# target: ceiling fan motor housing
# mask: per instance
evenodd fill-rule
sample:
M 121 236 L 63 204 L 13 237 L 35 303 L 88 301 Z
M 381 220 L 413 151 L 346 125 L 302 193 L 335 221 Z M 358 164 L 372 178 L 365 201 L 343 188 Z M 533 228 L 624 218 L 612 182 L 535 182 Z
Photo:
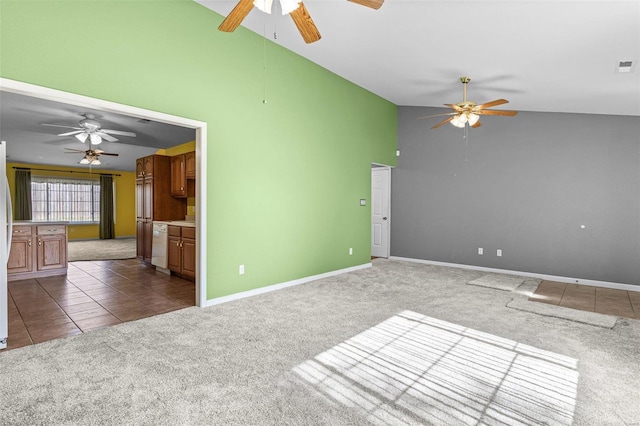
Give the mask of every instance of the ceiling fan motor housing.
M 79 122 L 79 124 L 89 133 L 98 131 L 101 127 L 100 123 L 95 120 L 91 119 L 84 119 Z

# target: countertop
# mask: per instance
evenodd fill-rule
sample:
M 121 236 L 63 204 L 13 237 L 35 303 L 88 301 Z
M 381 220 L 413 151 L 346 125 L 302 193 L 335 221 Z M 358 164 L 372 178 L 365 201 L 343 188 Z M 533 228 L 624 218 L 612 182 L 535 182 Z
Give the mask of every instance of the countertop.
M 175 220 L 177 221 L 155 221 L 152 223 L 157 224 L 165 224 L 173 226 L 193 227 L 197 226 L 196 225 L 195 221 L 194 221 Z
M 67 225 L 70 223 L 67 221 L 53 221 L 43 222 L 39 221 L 23 220 L 14 220 L 13 222 L 13 226 L 40 226 L 45 225 L 43 226 L 52 225 Z

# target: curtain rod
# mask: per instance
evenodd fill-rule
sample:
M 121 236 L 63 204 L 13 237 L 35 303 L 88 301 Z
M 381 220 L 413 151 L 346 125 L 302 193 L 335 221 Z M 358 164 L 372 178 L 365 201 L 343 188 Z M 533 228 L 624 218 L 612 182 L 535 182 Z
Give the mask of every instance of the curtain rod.
M 14 165 L 13 169 L 22 170 L 31 170 L 46 171 L 57 172 L 68 173 L 89 174 L 96 174 L 98 173 L 79 171 L 58 170 L 52 169 L 33 168 L 19 167 L 15 167 Z M 99 175 L 110 176 L 122 176 L 119 174 L 103 173 L 99 173 Z

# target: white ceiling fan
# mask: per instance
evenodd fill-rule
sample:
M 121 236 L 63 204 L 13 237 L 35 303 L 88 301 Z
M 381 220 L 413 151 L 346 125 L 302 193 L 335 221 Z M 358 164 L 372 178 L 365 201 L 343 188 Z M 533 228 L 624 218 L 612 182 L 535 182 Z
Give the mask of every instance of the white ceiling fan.
M 57 136 L 74 136 L 84 144 L 88 138 L 93 146 L 101 143 L 103 139 L 113 143 L 120 140 L 110 135 L 116 135 L 132 137 L 136 137 L 135 133 L 131 132 L 107 129 L 103 129 L 97 120 L 95 114 L 82 114 L 85 118 L 79 121 L 79 127 L 42 123 L 43 126 L 58 127 L 75 129 L 72 131 L 60 134 Z

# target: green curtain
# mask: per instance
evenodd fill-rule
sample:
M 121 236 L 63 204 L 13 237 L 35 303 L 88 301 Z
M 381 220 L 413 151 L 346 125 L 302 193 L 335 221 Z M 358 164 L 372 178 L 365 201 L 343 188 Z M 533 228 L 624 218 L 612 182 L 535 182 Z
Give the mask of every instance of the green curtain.
M 100 239 L 114 239 L 115 237 L 114 215 L 113 180 L 111 175 L 100 175 L 100 216 L 99 235 Z
M 31 169 L 16 169 L 15 174 L 15 214 L 14 216 L 15 220 L 31 220 L 32 218 L 31 180 Z

